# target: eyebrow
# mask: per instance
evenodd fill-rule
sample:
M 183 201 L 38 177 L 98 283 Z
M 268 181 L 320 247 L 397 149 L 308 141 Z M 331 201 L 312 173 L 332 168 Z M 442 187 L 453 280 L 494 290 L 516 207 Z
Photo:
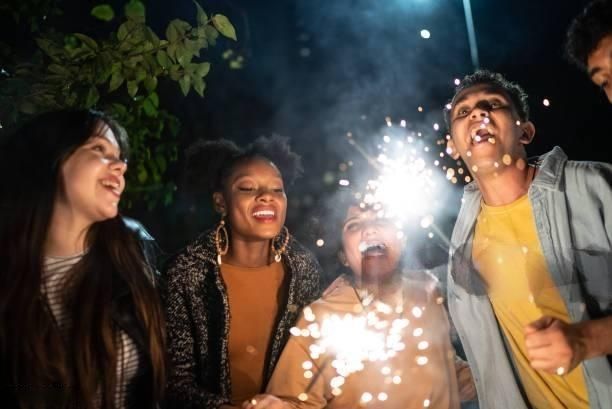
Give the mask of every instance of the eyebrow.
M 488 96 L 493 95 L 501 97 L 501 98 L 506 101 L 509 99 L 501 92 L 497 91 L 493 88 L 486 88 L 482 90 L 483 93 Z M 456 107 L 458 106 L 468 98 L 468 96 L 472 94 L 468 92 L 452 103 L 452 108 L 451 113 L 454 112 Z
M 601 67 L 595 67 L 590 70 L 589 71 L 589 77 L 592 78 L 599 72 L 602 70 Z

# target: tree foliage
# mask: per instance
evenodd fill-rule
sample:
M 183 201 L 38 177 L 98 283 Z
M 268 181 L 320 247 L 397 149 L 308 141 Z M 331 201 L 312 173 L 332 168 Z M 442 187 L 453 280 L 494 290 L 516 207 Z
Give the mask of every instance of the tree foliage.
M 104 110 L 114 116 L 127 130 L 130 136 L 131 152 L 127 186 L 128 204 L 137 198 L 146 201 L 150 208 L 160 203 L 171 203 L 175 186 L 164 178 L 169 164 L 177 159 L 177 136 L 179 129 L 178 118 L 162 107 L 157 90 L 159 81 L 174 81 L 185 96 L 192 91 L 202 97 L 206 88 L 205 79 L 212 65 L 203 57 L 203 52 L 215 45 L 220 35 L 236 41 L 236 32 L 230 21 L 222 14 L 208 15 L 195 0 L 196 13 L 195 26 L 184 20 L 175 19 L 169 22 L 162 37 L 146 24 L 146 7 L 140 0 L 129 0 L 124 6 L 122 18 L 118 18 L 114 9 L 108 4 L 97 4 L 91 11 L 91 16 L 114 26 L 107 38 L 94 38 L 83 33 L 63 33 L 50 30 L 40 34 L 35 19 L 31 19 L 32 33 L 36 35 L 37 50 L 24 61 L 20 61 L 10 67 L 0 67 L 0 123 L 5 127 L 18 123 L 24 116 L 50 110 L 70 108 L 92 108 Z M 235 68 L 236 59 L 232 59 L 229 66 Z

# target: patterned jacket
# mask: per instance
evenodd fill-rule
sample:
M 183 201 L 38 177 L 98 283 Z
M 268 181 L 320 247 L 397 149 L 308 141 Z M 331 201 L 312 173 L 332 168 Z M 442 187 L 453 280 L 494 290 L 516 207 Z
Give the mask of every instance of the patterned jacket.
M 213 409 L 230 402 L 231 388 L 228 345 L 230 325 L 230 314 L 227 292 L 217 264 L 214 240 L 214 231 L 207 231 L 201 235 L 172 261 L 167 271 L 164 299 L 167 317 L 168 349 L 171 367 L 166 395 L 168 408 L 184 408 Z M 295 324 L 302 307 L 316 300 L 321 294 L 321 268 L 314 256 L 294 239 L 290 238 L 283 259 L 286 275 L 286 296 L 279 307 L 276 325 L 265 365 L 263 391 L 271 375 L 281 352 L 289 337 L 289 330 Z

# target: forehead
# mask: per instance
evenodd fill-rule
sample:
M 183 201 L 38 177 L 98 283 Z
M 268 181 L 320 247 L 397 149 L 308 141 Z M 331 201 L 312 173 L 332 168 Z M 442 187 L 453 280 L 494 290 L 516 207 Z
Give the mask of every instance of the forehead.
M 378 217 L 376 212 L 371 209 L 363 209 L 359 206 L 353 205 L 348 208 L 346 213 L 345 222 L 352 219 L 375 219 Z
M 92 142 L 96 140 L 104 140 L 117 149 L 120 150 L 121 148 L 118 140 L 111 128 L 111 127 L 104 123 L 101 123 L 96 126 L 93 133 L 89 139 L 85 142 L 88 143 Z
M 509 101 L 510 99 L 509 95 L 501 88 L 491 84 L 479 84 L 474 86 L 466 88 L 458 93 L 453 99 L 452 104 L 453 109 L 458 105 L 469 100 L 476 99 L 483 97 L 489 97 L 494 96 L 499 97 L 505 100 Z
M 256 158 L 251 158 L 241 161 L 235 165 L 231 173 L 231 179 L 233 180 L 244 177 L 262 177 L 283 179 L 279 170 L 273 162 L 265 158 L 255 157 Z
M 595 74 L 593 71 L 597 69 L 599 64 L 603 63 L 606 58 L 612 57 L 612 33 L 604 37 L 600 41 L 590 54 L 588 55 L 587 64 L 589 71 L 589 73 L 591 76 Z

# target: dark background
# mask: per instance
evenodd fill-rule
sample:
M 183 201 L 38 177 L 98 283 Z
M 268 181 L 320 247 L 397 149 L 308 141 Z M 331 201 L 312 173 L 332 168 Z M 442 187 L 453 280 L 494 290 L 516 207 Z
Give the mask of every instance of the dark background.
M 162 96 L 162 104 L 182 120 L 181 151 L 196 138 L 228 138 L 244 144 L 261 135 L 279 134 L 291 138 L 292 147 L 302 155 L 306 173 L 289 191 L 288 228 L 320 258 L 330 277 L 334 274 L 334 254 L 340 234 L 333 208 L 338 178 L 354 178 L 371 171 L 344 137 L 350 130 L 365 148 L 373 152 L 388 115 L 395 124 L 405 118 L 411 129 L 423 131 L 423 139 L 441 152 L 435 141 L 445 136 L 441 109 L 453 93 L 453 80 L 472 72 L 462 0 L 287 0 L 269 1 L 247 0 L 202 0 L 206 12 L 226 14 L 236 27 L 239 41 L 235 44 L 228 41 L 210 52 L 213 65 L 204 99 L 192 93 L 183 99 L 173 83 Z M 481 66 L 499 72 L 524 86 L 530 97 L 533 121 L 537 129 L 535 142 L 527 148 L 530 155 L 542 153 L 559 144 L 571 158 L 612 162 L 607 140 L 612 134 L 611 108 L 604 95 L 578 70 L 563 59 L 564 33 L 570 21 L 588 2 L 575 0 L 471 0 Z M 168 254 L 175 252 L 216 221 L 209 202 L 185 194 L 180 179 L 183 164 L 180 158 L 169 174 L 178 182 L 176 201 L 169 207 L 148 211 L 143 208 L 126 209 L 126 213 L 144 223 Z M 146 1 L 148 24 L 161 30 L 171 18 L 194 19 L 195 13 L 192 0 Z M 431 267 L 445 263 L 447 248 L 439 234 L 432 239 L 417 233 L 409 242 L 421 265 Z M 460 204 L 460 186 L 448 183 L 444 206 L 446 211 L 435 220 L 443 235 L 449 235 Z M 219 55 L 228 46 L 247 57 L 244 69 L 230 70 Z M 92 5 L 88 2 L 74 2 L 66 16 L 66 25 L 78 25 L 70 14 L 86 16 Z M 339 164 L 354 160 L 347 172 L 339 172 Z M 422 29 L 430 30 L 432 38 L 424 39 L 419 34 Z M 326 244 L 319 249 L 314 242 L 323 237 Z M 433 122 L 442 125 L 438 132 L 432 128 Z M 550 107 L 543 106 L 543 98 L 550 99 Z

